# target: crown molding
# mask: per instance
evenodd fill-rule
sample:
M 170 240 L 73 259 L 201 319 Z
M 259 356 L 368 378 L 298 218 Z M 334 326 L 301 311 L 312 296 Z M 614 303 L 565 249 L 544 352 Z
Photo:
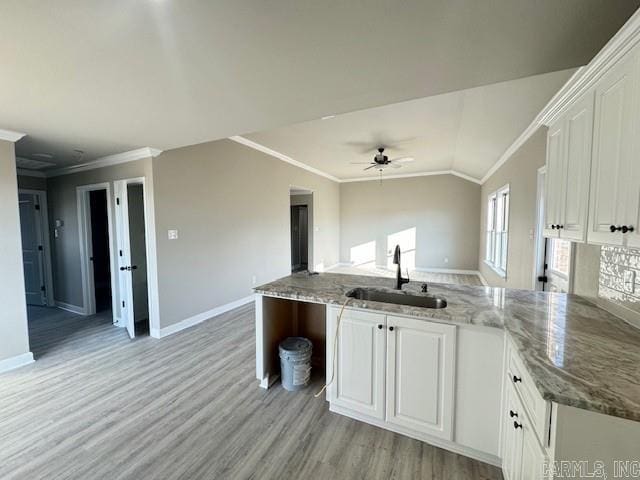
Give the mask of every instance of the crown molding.
M 440 170 L 442 171 L 423 172 L 406 174 L 388 175 L 369 177 L 364 177 L 345 179 L 340 180 L 340 183 L 348 183 L 370 181 L 374 181 L 409 178 L 429 176 L 448 175 L 452 175 L 477 184 L 481 184 L 480 180 L 470 176 L 454 170 Z
M 24 133 L 16 132 L 8 130 L 0 129 L 0 140 L 4 140 L 12 142 L 16 142 L 22 138 L 27 134 Z
M 335 182 L 341 182 L 338 178 L 320 170 L 298 161 L 281 153 L 271 149 L 265 146 L 241 136 L 233 136 L 228 139 L 279 159 L 285 162 L 313 173 L 324 177 Z
M 47 176 L 44 172 L 36 170 L 20 169 L 19 167 L 16 171 L 18 176 L 24 176 L 42 178 L 46 178 Z
M 107 156 L 82 164 L 50 170 L 45 172 L 47 177 L 53 177 L 71 174 L 89 170 L 130 162 L 148 158 L 154 158 L 161 154 L 162 150 L 146 147 L 134 150 Z
M 552 98 L 524 131 L 507 149 L 482 179 L 483 184 L 505 163 L 509 160 L 514 153 L 542 126 L 549 126 L 575 102 L 591 89 L 608 69 L 640 42 L 640 10 L 635 13 L 586 66 L 580 67 L 565 84 Z

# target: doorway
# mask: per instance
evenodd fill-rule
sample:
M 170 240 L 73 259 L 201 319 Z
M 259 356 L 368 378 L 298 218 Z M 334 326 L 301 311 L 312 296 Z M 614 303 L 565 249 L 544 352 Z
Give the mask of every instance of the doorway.
M 26 300 L 26 305 L 37 306 L 53 306 L 53 287 L 48 230 L 48 219 L 46 195 L 46 191 L 19 189 L 19 207 L 23 260 L 23 265 Z
M 312 253 L 313 231 L 312 225 L 313 209 L 313 191 L 293 187 L 290 191 L 290 223 L 291 245 L 291 269 L 292 273 L 308 270 L 312 270 Z
M 118 248 L 119 265 L 118 269 L 120 296 L 120 321 L 127 329 L 128 334 L 132 338 L 143 335 L 149 335 L 150 329 L 147 246 L 147 212 L 146 208 L 144 178 L 119 181 L 115 183 Z
M 96 313 L 111 309 L 112 301 L 112 293 L 109 238 L 108 217 L 108 202 L 106 190 L 97 190 L 89 192 L 91 232 L 91 253 L 90 260 L 92 264 L 93 276 L 95 295 L 95 307 Z

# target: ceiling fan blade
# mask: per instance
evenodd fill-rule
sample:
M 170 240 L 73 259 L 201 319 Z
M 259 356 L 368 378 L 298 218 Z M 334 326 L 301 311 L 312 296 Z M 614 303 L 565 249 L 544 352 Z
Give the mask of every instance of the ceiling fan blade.
M 401 158 L 397 158 L 390 160 L 393 162 L 402 163 L 406 163 L 413 162 L 415 159 L 412 157 L 399 157 Z
M 394 162 L 389 165 L 393 168 L 401 168 L 402 166 L 402 165 Z
M 369 165 L 372 163 L 370 162 L 349 162 L 350 164 L 359 165 Z
M 377 166 L 376 164 L 372 164 L 372 165 L 364 169 L 365 171 L 371 169 L 371 168 L 375 168 Z

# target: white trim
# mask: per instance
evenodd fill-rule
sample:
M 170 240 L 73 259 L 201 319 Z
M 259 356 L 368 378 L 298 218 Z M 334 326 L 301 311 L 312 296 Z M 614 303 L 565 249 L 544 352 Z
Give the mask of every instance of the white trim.
M 193 316 L 163 328 L 152 328 L 150 333 L 153 338 L 162 338 L 173 334 L 196 325 L 239 307 L 255 301 L 255 294 L 251 294 L 251 295 L 229 303 L 220 306 Z
M 448 175 L 453 175 L 477 184 L 481 184 L 481 181 L 475 178 L 454 170 L 443 170 L 441 171 L 423 172 L 406 174 L 386 175 L 371 177 L 362 177 L 337 180 L 341 183 L 347 183 L 369 181 L 376 181 L 394 179 L 410 178 L 427 176 Z
M 489 261 L 485 259 L 483 261 L 485 265 L 491 269 L 494 273 L 504 280 L 506 280 L 507 274 L 506 270 L 502 270 L 502 269 L 496 266 Z
M 76 193 L 81 271 L 84 315 L 92 315 L 96 313 L 95 298 L 95 287 L 93 277 L 90 273 L 92 269 L 89 258 L 92 250 L 91 241 L 90 210 L 88 193 L 92 191 L 106 190 L 107 202 L 107 218 L 109 238 L 109 248 L 111 275 L 112 307 L 113 323 L 116 323 L 117 313 L 117 299 L 115 294 L 116 268 L 116 255 L 113 247 L 115 238 L 112 214 L 113 210 L 111 191 L 111 184 L 107 182 L 97 184 L 85 185 L 76 187 Z
M 52 262 L 51 257 L 50 230 L 48 214 L 47 192 L 45 190 L 31 189 L 25 189 L 19 188 L 17 192 L 27 194 L 38 195 L 41 215 L 42 229 L 44 256 L 43 260 L 44 266 L 44 279 L 47 301 L 47 306 L 55 306 L 55 299 L 53 283 Z
M 483 286 L 489 287 L 490 286 L 486 279 L 485 278 L 479 270 L 477 273 L 477 274 Z
M 538 276 L 544 275 L 545 248 L 544 227 L 544 198 L 543 193 L 545 186 L 546 165 L 541 167 L 537 171 L 537 179 L 536 202 L 535 206 L 536 210 L 535 215 L 536 220 L 534 232 L 534 259 L 532 281 L 532 287 L 534 291 L 542 291 L 542 282 L 538 282 Z
M 501 459 L 497 456 L 485 453 L 445 439 L 435 437 L 419 432 L 367 416 L 355 411 L 332 404 L 330 404 L 329 410 L 334 413 L 340 414 L 378 427 L 422 441 L 428 444 L 477 460 L 487 463 L 494 466 L 501 467 Z
M 44 172 L 35 170 L 31 170 L 18 168 L 16 170 L 18 176 L 24 176 L 40 178 L 46 178 L 46 176 Z
M 45 172 L 46 177 L 53 177 L 71 174 L 84 171 L 130 162 L 150 158 L 158 157 L 163 151 L 149 147 L 145 147 L 139 149 L 103 157 L 90 162 L 51 170 Z
M 241 136 L 233 136 L 228 139 L 279 159 L 285 162 L 308 171 L 317 175 L 319 175 L 339 183 L 339 179 L 329 174 L 307 165 L 294 159 L 260 144 Z
M 25 133 L 22 133 L 8 130 L 0 129 L 0 140 L 10 141 L 15 143 L 26 135 Z
M 475 275 L 479 273 L 477 270 L 454 269 L 440 268 L 429 268 L 415 267 L 409 270 L 413 271 L 429 273 L 455 274 L 468 275 Z
M 83 307 L 78 306 L 55 300 L 55 307 L 59 308 L 59 309 L 83 316 L 87 316 Z
M 324 269 L 324 272 L 328 272 L 337 268 L 344 267 L 352 267 L 353 265 L 352 263 L 348 262 L 338 262 Z
M 11 357 L 0 361 L 0 373 L 2 373 L 30 364 L 34 362 L 34 358 L 32 352 L 27 352 L 22 354 Z

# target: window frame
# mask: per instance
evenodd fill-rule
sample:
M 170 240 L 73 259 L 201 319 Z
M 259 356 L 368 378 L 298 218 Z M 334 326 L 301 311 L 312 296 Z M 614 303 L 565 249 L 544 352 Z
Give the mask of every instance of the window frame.
M 510 185 L 508 184 L 490 193 L 487 197 L 487 210 L 485 220 L 485 257 L 484 262 L 502 278 L 506 280 L 508 265 L 510 212 Z

